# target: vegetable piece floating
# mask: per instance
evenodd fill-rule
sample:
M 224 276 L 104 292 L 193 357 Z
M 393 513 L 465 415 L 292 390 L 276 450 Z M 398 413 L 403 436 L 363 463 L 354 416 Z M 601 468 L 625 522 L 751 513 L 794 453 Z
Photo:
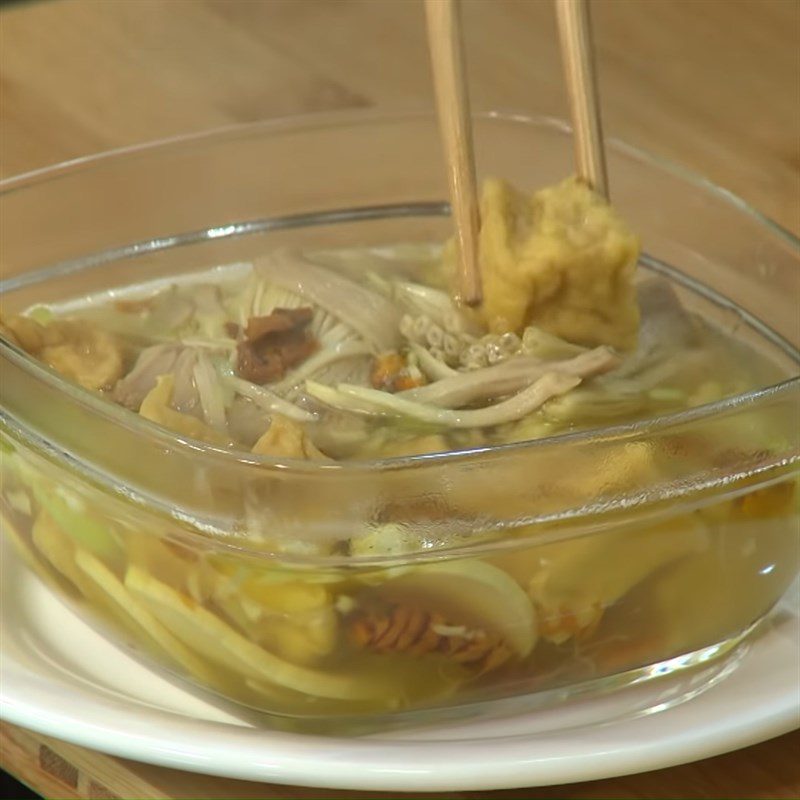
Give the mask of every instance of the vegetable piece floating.
M 237 369 L 240 376 L 255 383 L 262 384 L 276 381 L 284 377 L 288 369 L 304 361 L 318 348 L 318 344 L 306 329 L 313 317 L 313 309 L 307 307 L 296 309 L 277 308 L 269 315 L 249 318 L 244 334 L 237 347 L 238 357 Z
M 318 671 L 295 665 L 281 659 L 248 640 L 216 616 L 192 600 L 134 567 L 130 567 L 125 578 L 125 586 L 133 595 L 144 603 L 175 636 L 213 662 L 255 680 L 284 687 L 308 695 L 347 700 L 355 700 L 381 696 L 387 688 L 378 681 L 372 682 L 358 676 Z
M 507 443 L 595 425 L 627 422 L 666 410 L 686 408 L 769 382 L 763 361 L 683 307 L 673 288 L 662 278 L 636 279 L 637 240 L 613 208 L 579 181 L 571 179 L 528 196 L 498 180 L 485 183 L 481 241 L 485 298 L 481 310 L 459 308 L 438 284 L 453 253 L 447 248 L 403 246 L 315 252 L 277 251 L 255 261 L 179 277 L 170 287 L 163 280 L 68 304 L 69 318 L 57 307 L 37 306 L 31 314 L 7 318 L 0 333 L 125 407 L 189 439 L 278 458 L 333 459 L 392 457 Z M 51 356 L 65 341 L 80 360 L 81 374 Z
M 477 313 L 492 332 L 522 332 L 527 325 L 534 325 L 567 341 L 587 346 L 608 345 L 624 351 L 633 350 L 636 346 L 639 316 L 633 279 L 639 252 L 639 241 L 612 206 L 582 183 L 572 178 L 528 196 L 502 181 L 489 179 L 483 186 L 481 204 L 480 259 L 485 301 Z

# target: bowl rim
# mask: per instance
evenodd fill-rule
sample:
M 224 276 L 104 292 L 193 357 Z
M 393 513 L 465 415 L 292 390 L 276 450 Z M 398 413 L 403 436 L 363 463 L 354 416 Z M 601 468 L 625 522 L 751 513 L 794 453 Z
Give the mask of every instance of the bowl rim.
M 392 110 L 380 108 L 345 109 L 330 111 L 300 113 L 242 123 L 236 123 L 159 138 L 76 157 L 0 179 L 0 196 L 42 181 L 47 181 L 82 170 L 103 165 L 106 161 L 140 157 L 159 149 L 164 150 L 215 139 L 295 130 L 392 121 L 435 117 L 435 111 L 430 107 L 403 110 Z M 737 194 L 675 161 L 613 136 L 605 136 L 605 144 L 648 162 L 699 188 L 710 192 L 767 227 L 793 247 L 800 250 L 800 237 L 755 208 Z M 547 128 L 571 135 L 572 125 L 560 117 L 502 108 L 493 108 L 487 110 L 473 111 L 472 117 L 479 120 L 497 120 Z
M 252 454 L 242 450 L 229 450 L 176 434 L 72 382 L 0 337 L 0 353 L 34 377 L 120 426 L 139 431 L 151 439 L 240 465 L 300 473 L 347 472 L 356 473 L 416 469 L 432 464 L 477 460 L 488 455 L 508 456 L 550 446 L 556 441 L 570 444 L 627 439 L 689 422 L 716 417 L 796 388 L 800 389 L 800 375 L 763 387 L 693 408 L 632 422 L 598 427 L 516 442 L 419 455 L 325 463 Z M 102 166 L 109 162 L 146 157 L 154 153 L 167 153 L 189 144 L 202 144 L 234 138 L 268 135 L 331 127 L 367 125 L 414 119 L 436 119 L 431 110 L 389 111 L 378 109 L 356 109 L 321 113 L 310 113 L 219 127 L 114 149 L 76 158 L 0 180 L 0 197 Z M 606 145 L 671 175 L 715 197 L 753 220 L 783 241 L 800 258 L 800 239 L 752 207 L 737 195 L 681 165 L 610 136 Z M 484 121 L 510 122 L 567 135 L 572 133 L 571 125 L 559 118 L 493 110 L 472 114 L 475 118 Z M 49 265 L 33 273 L 53 270 L 58 265 Z

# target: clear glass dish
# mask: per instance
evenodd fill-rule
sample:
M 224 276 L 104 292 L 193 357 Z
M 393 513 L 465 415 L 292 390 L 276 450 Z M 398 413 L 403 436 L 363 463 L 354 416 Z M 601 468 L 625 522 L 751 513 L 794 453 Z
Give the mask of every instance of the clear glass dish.
M 328 464 L 272 460 L 189 441 L 71 384 L 5 341 L 1 341 L 2 530 L 42 578 L 135 652 L 206 689 L 269 714 L 273 724 L 354 730 L 502 706 L 504 698 L 541 706 L 588 691 L 603 691 L 729 658 L 785 592 L 800 567 L 797 476 L 800 457 L 797 300 L 800 277 L 800 243 L 721 189 L 620 143 L 608 143 L 614 202 L 643 239 L 642 269 L 670 279 L 685 305 L 759 351 L 786 380 L 738 396 L 659 418 L 493 448 L 377 461 Z M 246 260 L 277 246 L 326 247 L 443 241 L 451 231 L 435 120 L 428 114 L 392 116 L 358 112 L 239 127 L 86 159 L 6 181 L 0 187 L 2 313 L 155 278 Z M 491 114 L 474 121 L 479 170 L 531 188 L 554 182 L 571 172 L 570 130 L 557 121 Z M 390 555 L 314 555 L 314 543 L 347 541 L 354 531 L 385 531 L 388 521 L 402 547 Z

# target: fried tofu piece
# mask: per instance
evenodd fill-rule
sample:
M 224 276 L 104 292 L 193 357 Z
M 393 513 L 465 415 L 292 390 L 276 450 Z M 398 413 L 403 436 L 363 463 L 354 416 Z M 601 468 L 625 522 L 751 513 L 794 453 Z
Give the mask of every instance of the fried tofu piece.
M 478 313 L 491 332 L 518 332 L 532 324 L 567 341 L 588 346 L 607 345 L 627 351 L 636 348 L 639 315 L 633 279 L 640 249 L 639 241 L 616 211 L 605 200 L 576 179 L 569 179 L 528 196 L 500 180 L 486 180 L 482 191 L 479 254 L 485 299 Z
M 88 389 L 97 390 L 110 388 L 121 377 L 123 370 L 123 350 L 118 341 L 110 334 L 85 321 L 79 320 L 56 320 L 45 325 L 25 316 L 13 316 L 0 322 L 0 332 L 13 342 L 69 379 Z
M 310 460 L 329 460 L 313 443 L 302 425 L 288 418 L 278 414 L 273 414 L 270 426 L 254 445 L 252 450 L 254 454 Z

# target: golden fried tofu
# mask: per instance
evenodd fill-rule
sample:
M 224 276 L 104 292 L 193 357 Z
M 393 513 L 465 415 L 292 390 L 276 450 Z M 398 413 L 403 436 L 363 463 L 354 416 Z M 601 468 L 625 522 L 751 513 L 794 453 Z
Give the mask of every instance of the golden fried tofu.
M 613 207 L 578 180 L 572 178 L 527 196 L 501 180 L 487 180 L 482 189 L 479 251 L 485 301 L 477 313 L 492 332 L 520 331 L 530 323 L 570 342 L 591 346 L 606 344 L 622 350 L 631 350 L 636 346 L 639 316 L 633 279 L 639 252 L 639 241 Z
M 83 320 L 55 320 L 44 326 L 34 319 L 22 316 L 14 316 L 0 321 L 1 334 L 65 376 L 88 389 L 96 390 L 109 388 L 121 377 L 123 370 L 123 354 L 121 346 L 111 334 Z

